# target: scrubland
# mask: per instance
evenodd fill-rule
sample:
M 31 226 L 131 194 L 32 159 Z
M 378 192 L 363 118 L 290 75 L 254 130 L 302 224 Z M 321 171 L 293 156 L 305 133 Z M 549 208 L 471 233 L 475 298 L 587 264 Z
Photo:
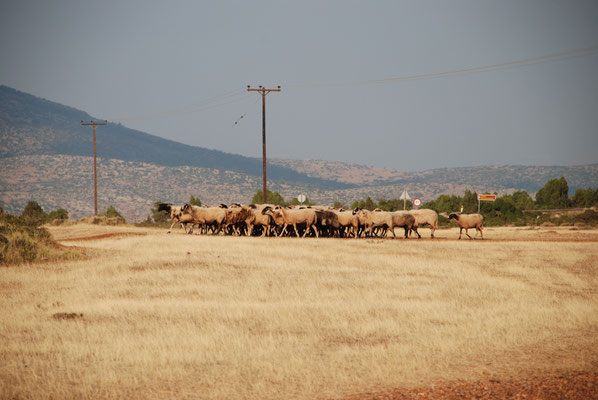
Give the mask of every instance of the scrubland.
M 88 259 L 0 267 L 0 398 L 276 398 L 342 398 L 361 393 L 492 376 L 498 379 L 519 374 L 598 370 L 598 230 L 495 228 L 485 230 L 486 241 L 456 240 L 457 229 L 437 231 L 438 240 L 421 240 L 257 238 L 168 234 L 163 230 L 81 225 L 48 228 L 61 244 L 83 249 Z

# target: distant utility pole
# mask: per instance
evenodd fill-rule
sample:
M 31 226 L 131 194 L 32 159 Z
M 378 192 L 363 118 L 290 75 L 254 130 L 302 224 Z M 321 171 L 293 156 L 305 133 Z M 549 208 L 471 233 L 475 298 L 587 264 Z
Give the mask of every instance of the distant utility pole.
M 90 121 L 81 121 L 81 125 L 88 126 L 90 125 L 93 126 L 93 138 L 94 160 L 94 214 L 96 217 L 98 213 L 97 210 L 97 178 L 96 155 L 96 125 L 107 125 L 107 120 L 101 121 L 96 121 L 92 120 Z
M 246 89 L 249 91 L 255 91 L 259 92 L 262 96 L 262 136 L 263 158 L 263 203 L 267 202 L 266 174 L 266 104 L 265 100 L 267 94 L 273 91 L 280 92 L 281 90 L 279 85 L 276 89 L 267 89 L 261 85 L 257 88 L 252 88 L 249 84 Z

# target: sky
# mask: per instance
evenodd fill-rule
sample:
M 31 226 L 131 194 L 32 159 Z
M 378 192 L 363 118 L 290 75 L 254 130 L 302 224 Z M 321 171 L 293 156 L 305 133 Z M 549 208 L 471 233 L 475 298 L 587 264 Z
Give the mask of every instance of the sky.
M 434 168 L 499 165 L 578 165 L 598 162 L 598 1 L 513 0 L 273 1 L 174 1 L 0 0 L 0 84 L 86 111 L 94 117 L 190 145 L 261 158 L 262 103 L 260 93 L 247 91 L 247 85 L 282 89 L 266 95 L 267 157 L 273 158 L 339 161 L 398 170 L 424 170 Z

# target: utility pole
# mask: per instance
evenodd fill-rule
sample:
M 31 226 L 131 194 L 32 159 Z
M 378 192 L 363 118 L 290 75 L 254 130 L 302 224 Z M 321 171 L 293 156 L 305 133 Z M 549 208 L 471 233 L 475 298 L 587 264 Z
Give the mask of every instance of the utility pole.
M 276 89 L 267 89 L 261 85 L 257 88 L 252 88 L 249 84 L 246 89 L 249 91 L 255 91 L 259 92 L 262 96 L 262 136 L 263 158 L 262 162 L 263 170 L 263 203 L 267 203 L 266 171 L 266 104 L 265 100 L 267 94 L 273 91 L 280 92 L 281 90 L 279 85 Z
M 93 138 L 94 160 L 94 216 L 97 216 L 97 178 L 96 155 L 96 125 L 107 125 L 107 121 L 98 121 L 93 120 L 89 121 L 81 121 L 81 125 L 88 126 L 90 125 L 93 126 Z

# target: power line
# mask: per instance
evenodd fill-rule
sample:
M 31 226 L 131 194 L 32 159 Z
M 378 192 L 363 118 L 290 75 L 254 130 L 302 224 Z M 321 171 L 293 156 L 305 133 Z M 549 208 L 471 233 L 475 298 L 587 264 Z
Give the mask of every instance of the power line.
M 341 87 L 348 86 L 373 85 L 394 82 L 398 82 L 436 78 L 450 76 L 463 75 L 468 73 L 483 72 L 541 63 L 562 59 L 590 55 L 598 52 L 598 45 L 595 46 L 556 53 L 543 56 L 521 59 L 507 62 L 441 72 L 435 73 L 411 75 L 368 80 L 344 82 L 329 82 L 288 84 L 284 87 L 295 88 Z
M 181 114 L 203 111 L 212 108 L 244 100 L 249 97 L 243 87 L 229 92 L 193 103 L 162 111 L 122 117 L 116 118 L 109 118 L 109 120 L 117 122 L 148 119 L 155 118 L 162 118 L 169 117 Z M 222 100 L 240 96 L 242 97 L 233 100 L 218 104 L 211 104 Z

